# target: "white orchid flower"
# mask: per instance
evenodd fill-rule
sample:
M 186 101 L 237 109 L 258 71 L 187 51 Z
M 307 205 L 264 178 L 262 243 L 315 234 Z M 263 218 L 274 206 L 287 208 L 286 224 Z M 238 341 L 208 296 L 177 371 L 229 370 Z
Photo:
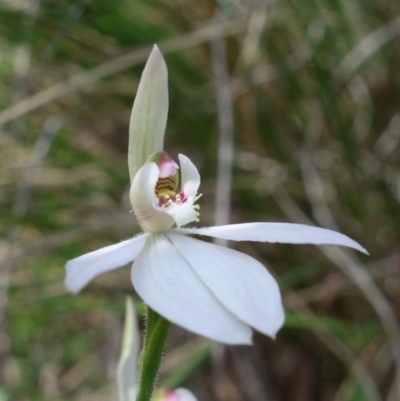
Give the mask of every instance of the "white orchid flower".
M 195 333 L 226 344 L 252 344 L 252 328 L 273 338 L 284 323 L 284 311 L 277 282 L 261 263 L 249 256 L 237 251 L 192 238 L 193 234 L 236 241 L 255 241 L 277 243 L 325 245 L 330 244 L 350 247 L 366 253 L 365 249 L 356 242 L 343 234 L 325 229 L 306 225 L 283 223 L 250 223 L 200 228 L 193 228 L 185 226 L 198 221 L 199 211 L 196 201 L 199 197 L 200 176 L 195 166 L 185 155 L 179 155 L 180 169 L 180 185 L 178 171 L 179 167 L 166 153 L 160 152 L 163 141 L 165 126 L 163 122 L 168 110 L 167 91 L 167 73 L 165 63 L 159 50 L 155 48 L 150 56 L 143 75 L 132 113 L 129 158 L 131 181 L 130 198 L 135 215 L 144 233 L 138 236 L 84 255 L 68 262 L 65 284 L 69 290 L 75 293 L 79 291 L 97 275 L 135 261 L 132 268 L 132 284 L 144 302 L 166 319 Z M 159 124 L 155 123 L 158 112 L 162 120 Z

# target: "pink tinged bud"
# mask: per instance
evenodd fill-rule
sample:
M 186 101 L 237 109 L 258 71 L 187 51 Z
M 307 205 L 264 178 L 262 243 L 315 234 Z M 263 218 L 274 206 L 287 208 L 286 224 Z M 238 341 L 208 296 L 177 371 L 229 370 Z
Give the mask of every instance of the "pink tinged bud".
M 179 401 L 179 396 L 173 391 L 169 390 L 165 390 L 165 391 L 160 401 Z
M 188 390 L 183 388 L 179 388 L 175 390 L 164 389 L 159 391 L 156 397 L 155 396 L 155 400 L 160 401 L 197 401 L 196 397 Z
M 162 178 L 171 177 L 169 176 L 174 176 L 179 168 L 178 164 L 166 153 L 164 152 L 160 152 L 155 156 L 154 161 L 157 165 L 159 167 L 160 173 L 159 177 Z

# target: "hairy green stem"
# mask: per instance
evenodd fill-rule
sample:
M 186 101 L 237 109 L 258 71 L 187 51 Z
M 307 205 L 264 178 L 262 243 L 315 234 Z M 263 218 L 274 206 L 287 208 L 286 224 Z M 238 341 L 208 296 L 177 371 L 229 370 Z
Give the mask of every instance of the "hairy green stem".
M 147 326 L 144 345 L 140 358 L 140 373 L 139 386 L 136 401 L 150 401 L 152 397 L 162 357 L 163 348 L 169 329 L 169 322 L 148 307 L 147 312 Z
M 160 317 L 160 315 L 156 312 L 149 308 L 147 308 L 147 326 L 146 324 L 147 331 L 151 331 L 150 336 L 154 329 Z

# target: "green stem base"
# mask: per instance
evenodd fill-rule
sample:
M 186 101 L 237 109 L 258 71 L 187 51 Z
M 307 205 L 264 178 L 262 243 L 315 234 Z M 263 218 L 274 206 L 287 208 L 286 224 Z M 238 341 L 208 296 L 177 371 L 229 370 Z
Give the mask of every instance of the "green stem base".
M 145 337 L 144 346 L 139 361 L 140 374 L 139 385 L 136 401 L 151 401 L 153 394 L 156 380 L 161 362 L 163 347 L 167 337 L 170 323 L 154 311 L 149 308 L 147 310 L 147 327 Z

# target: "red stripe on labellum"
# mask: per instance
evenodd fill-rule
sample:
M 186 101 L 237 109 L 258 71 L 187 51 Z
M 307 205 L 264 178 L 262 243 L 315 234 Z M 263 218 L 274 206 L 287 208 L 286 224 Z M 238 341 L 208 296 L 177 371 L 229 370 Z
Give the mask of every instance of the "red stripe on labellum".
M 157 185 L 156 188 L 157 192 L 158 191 L 162 189 L 167 189 L 171 191 L 175 190 L 174 189 L 174 187 L 167 185 Z
M 161 192 L 159 191 L 165 190 L 174 192 L 176 184 L 175 180 L 174 180 L 169 177 L 165 177 L 167 178 L 159 178 L 156 185 L 156 193 Z

